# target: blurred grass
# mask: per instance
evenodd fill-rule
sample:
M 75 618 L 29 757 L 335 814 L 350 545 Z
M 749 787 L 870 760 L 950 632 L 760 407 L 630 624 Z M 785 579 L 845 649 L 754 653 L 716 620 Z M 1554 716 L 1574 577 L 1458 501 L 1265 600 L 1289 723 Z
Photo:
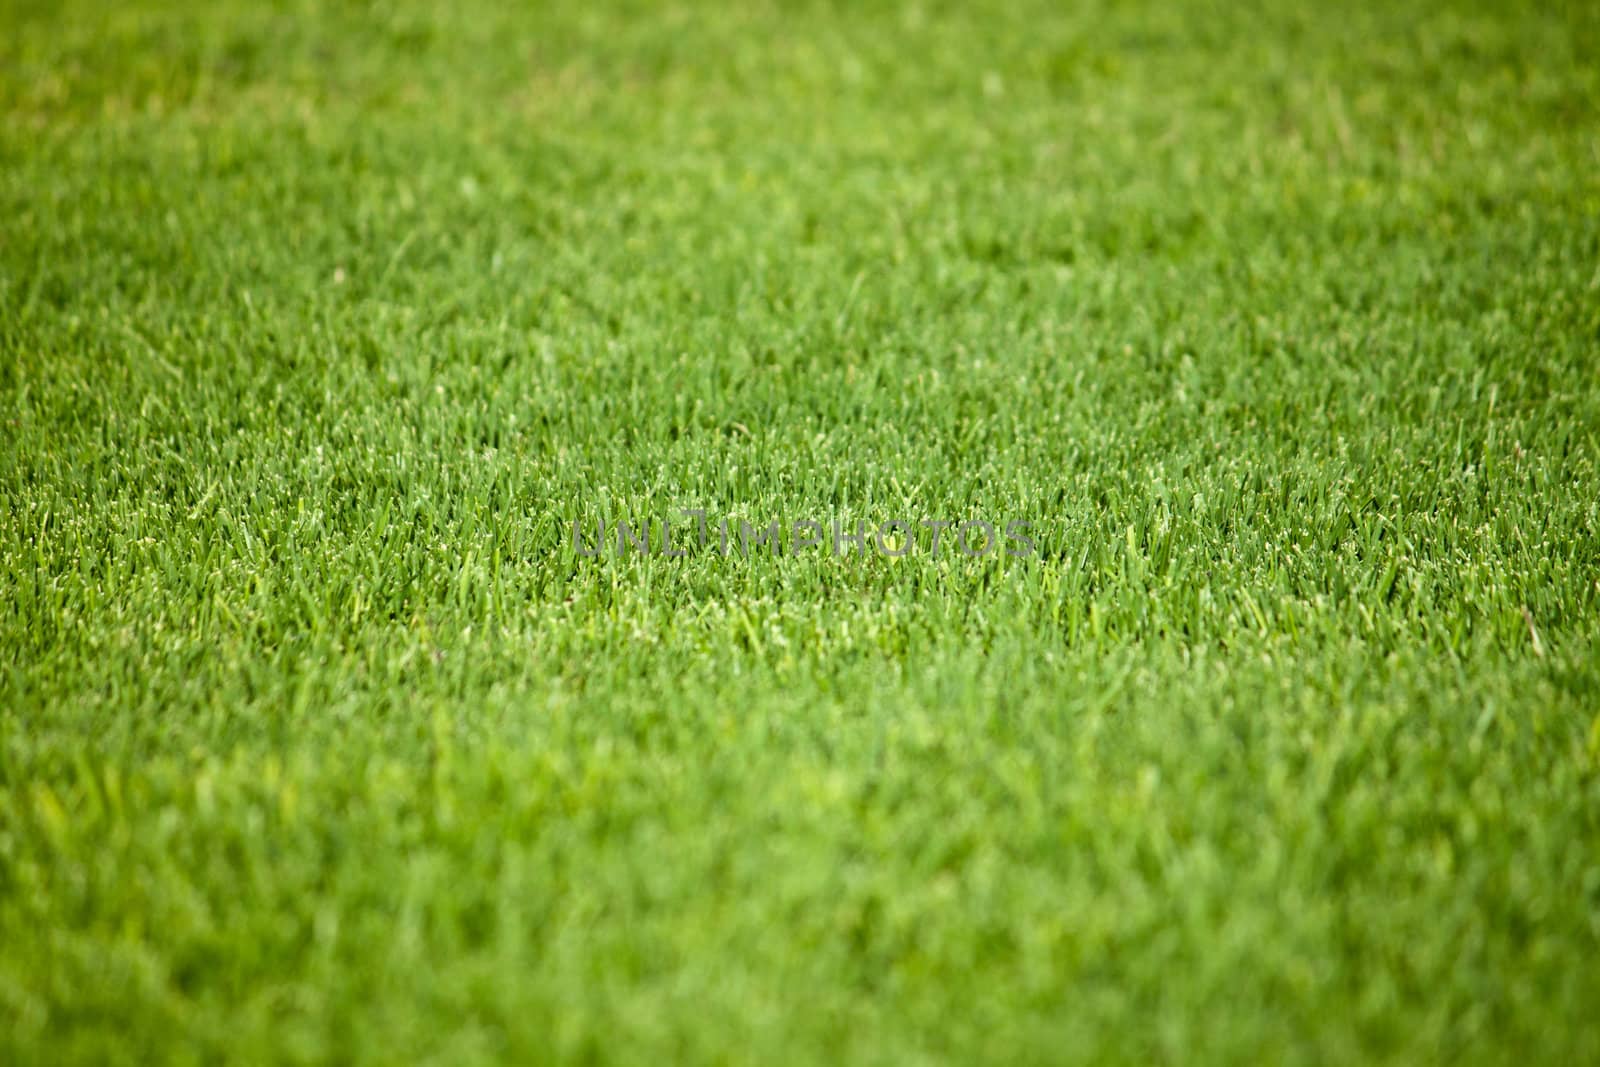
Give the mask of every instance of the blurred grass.
M 1241 1061 L 1593 1061 L 1600 907 L 1597 668 L 1600 187 L 1595 19 L 1587 5 L 933 5 L 23 4 L 0 2 L 0 1037 L 4 1062 Z M 673 518 L 685 507 L 738 521 L 1032 520 L 1042 557 L 574 557 L 571 523 Z

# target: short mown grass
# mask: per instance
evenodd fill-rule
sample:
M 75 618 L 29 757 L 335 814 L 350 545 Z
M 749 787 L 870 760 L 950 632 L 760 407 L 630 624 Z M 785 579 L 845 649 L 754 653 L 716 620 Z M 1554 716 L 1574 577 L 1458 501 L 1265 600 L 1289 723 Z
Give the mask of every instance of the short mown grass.
M 1600 1056 L 1600 21 L 1588 5 L 1199 3 L 277 4 L 0 3 L 0 1062 L 19 1063 L 1578 1063 Z M 571 530 L 695 520 L 782 528 L 784 552 L 577 553 Z M 926 522 L 1028 522 L 1036 552 L 932 553 Z M 876 527 L 914 524 L 909 552 L 792 550 L 795 522 Z

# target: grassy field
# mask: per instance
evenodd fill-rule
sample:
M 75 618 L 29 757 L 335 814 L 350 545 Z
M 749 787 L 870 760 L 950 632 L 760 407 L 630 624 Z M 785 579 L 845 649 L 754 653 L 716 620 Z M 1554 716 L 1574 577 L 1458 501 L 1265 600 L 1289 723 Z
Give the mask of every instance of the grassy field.
M 0 1 L 0 1063 L 84 1063 L 1597 1063 L 1600 1053 L 1600 239 L 1600 18 L 1589 4 L 967 3 L 179 4 Z M 712 538 L 680 555 L 616 550 L 617 522 L 688 532 L 704 511 Z M 949 538 L 972 521 L 1027 523 L 1032 550 L 962 554 Z M 799 548 L 795 523 L 877 530 L 898 519 L 910 537 Z M 737 531 L 778 521 L 779 542 L 742 553 Z M 611 545 L 592 557 L 572 542 L 604 522 Z

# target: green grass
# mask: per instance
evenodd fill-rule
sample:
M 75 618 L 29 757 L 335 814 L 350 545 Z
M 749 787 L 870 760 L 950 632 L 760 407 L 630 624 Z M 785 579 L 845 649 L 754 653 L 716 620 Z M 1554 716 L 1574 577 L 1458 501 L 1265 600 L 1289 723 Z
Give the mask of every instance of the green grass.
M 807 3 L 543 5 L 0 3 L 0 1063 L 84 1063 L 1596 1063 L 1600 1056 L 1600 125 L 1600 20 L 1587 4 L 1256 4 Z M 762 554 L 578 558 L 571 523 L 677 519 L 681 508 L 746 521 L 1031 520 L 1037 556 Z

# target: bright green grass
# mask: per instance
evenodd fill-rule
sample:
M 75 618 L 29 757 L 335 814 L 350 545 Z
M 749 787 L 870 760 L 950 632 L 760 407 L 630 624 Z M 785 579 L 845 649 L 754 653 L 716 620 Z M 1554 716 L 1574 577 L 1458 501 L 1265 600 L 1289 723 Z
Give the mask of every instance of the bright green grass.
M 470 1063 L 1589 1062 L 1600 1051 L 1600 20 L 1588 4 L 1389 3 L 1329 14 L 1318 4 L 577 4 L 510 14 L 499 6 L 2 3 L 0 19 L 0 1063 Z M 1032 519 L 1041 558 L 575 558 L 570 522 L 673 517 L 684 507 L 738 520 Z

